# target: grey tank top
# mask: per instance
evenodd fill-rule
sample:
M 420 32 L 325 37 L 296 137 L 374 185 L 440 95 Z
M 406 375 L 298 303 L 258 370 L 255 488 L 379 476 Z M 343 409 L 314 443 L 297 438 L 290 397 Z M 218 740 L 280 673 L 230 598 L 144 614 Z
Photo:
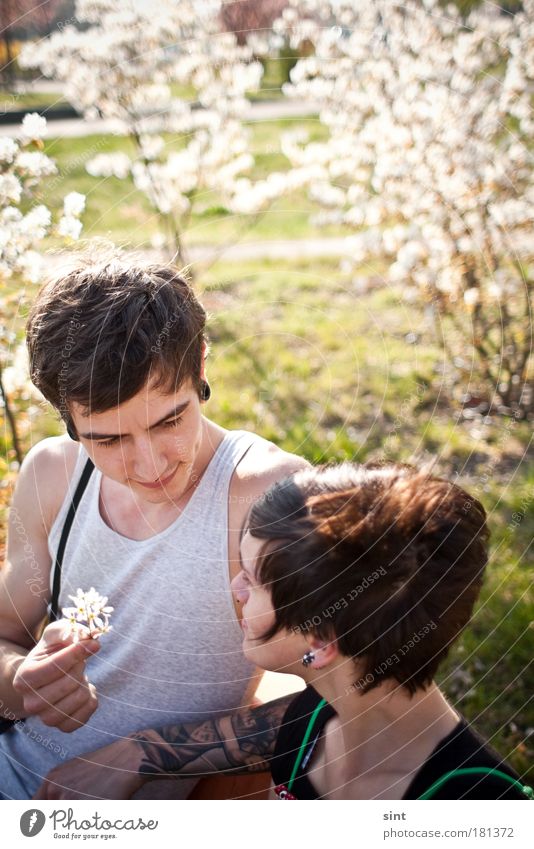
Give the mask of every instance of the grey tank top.
M 115 607 L 112 619 L 113 630 L 102 639 L 101 651 L 87 663 L 88 677 L 98 690 L 99 707 L 85 726 L 70 734 L 46 726 L 33 716 L 0 737 L 0 792 L 12 798 L 29 798 L 37 789 L 43 776 L 55 765 L 80 754 L 108 744 L 134 731 L 185 721 L 197 721 L 215 714 L 224 714 L 240 706 L 254 669 L 242 654 L 242 632 L 235 615 L 229 580 L 228 547 L 229 482 L 238 463 L 258 437 L 243 431 L 229 431 L 225 435 L 183 512 L 168 528 L 146 540 L 136 541 L 117 534 L 103 521 L 99 509 L 101 473 L 95 468 L 78 508 L 65 551 L 59 607 L 70 606 L 69 595 L 93 587 Z M 81 446 L 71 486 L 49 535 L 49 550 L 53 563 L 64 521 L 75 488 L 88 456 Z

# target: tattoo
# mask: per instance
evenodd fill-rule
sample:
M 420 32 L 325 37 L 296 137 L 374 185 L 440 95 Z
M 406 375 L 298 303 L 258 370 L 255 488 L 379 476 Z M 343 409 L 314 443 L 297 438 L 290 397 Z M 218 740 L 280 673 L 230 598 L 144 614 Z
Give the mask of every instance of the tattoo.
M 242 708 L 221 718 L 206 720 L 202 722 L 173 725 L 157 730 L 149 730 L 131 735 L 143 749 L 143 758 L 138 772 L 145 776 L 179 775 L 184 776 L 223 771 L 239 773 L 267 771 L 274 752 L 277 736 L 284 715 L 295 694 L 252 708 Z

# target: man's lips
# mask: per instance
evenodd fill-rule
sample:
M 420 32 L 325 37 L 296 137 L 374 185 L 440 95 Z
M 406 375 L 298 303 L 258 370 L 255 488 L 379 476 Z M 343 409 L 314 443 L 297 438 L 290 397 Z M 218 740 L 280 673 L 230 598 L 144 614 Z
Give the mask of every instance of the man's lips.
M 178 464 L 174 470 L 166 477 L 162 479 L 160 478 L 154 482 L 143 482 L 135 480 L 134 482 L 144 487 L 151 489 L 158 489 L 163 487 L 167 485 L 171 481 L 177 470 L 180 464 Z

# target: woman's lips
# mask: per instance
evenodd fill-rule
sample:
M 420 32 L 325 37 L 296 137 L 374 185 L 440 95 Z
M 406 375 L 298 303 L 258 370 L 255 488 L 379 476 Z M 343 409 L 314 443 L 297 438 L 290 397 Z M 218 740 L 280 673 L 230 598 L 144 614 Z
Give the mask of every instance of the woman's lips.
M 147 482 L 136 481 L 134 482 L 146 488 L 153 489 L 158 489 L 166 486 L 171 480 L 175 474 L 179 466 L 175 466 L 177 467 L 165 478 L 161 479 L 161 478 L 154 482 L 149 483 Z

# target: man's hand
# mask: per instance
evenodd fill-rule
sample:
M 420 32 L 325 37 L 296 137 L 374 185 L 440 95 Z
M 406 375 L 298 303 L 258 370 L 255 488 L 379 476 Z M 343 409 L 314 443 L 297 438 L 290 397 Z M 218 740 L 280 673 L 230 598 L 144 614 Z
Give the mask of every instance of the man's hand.
M 13 681 L 13 687 L 23 698 L 25 716 L 38 716 L 45 725 L 55 727 L 65 732 L 72 732 L 87 722 L 98 706 L 97 694 L 94 686 L 88 682 L 85 672 L 86 661 L 99 650 L 100 644 L 95 639 L 85 639 L 73 644 L 72 638 L 62 639 L 66 625 L 65 621 L 58 621 L 47 626 L 40 640 L 19 666 Z
M 39 799 L 79 799 L 83 798 L 112 799 L 128 799 L 151 777 L 140 775 L 138 769 L 145 753 L 135 739 L 125 738 L 91 753 L 85 754 L 55 768 L 49 772 L 34 798 Z

